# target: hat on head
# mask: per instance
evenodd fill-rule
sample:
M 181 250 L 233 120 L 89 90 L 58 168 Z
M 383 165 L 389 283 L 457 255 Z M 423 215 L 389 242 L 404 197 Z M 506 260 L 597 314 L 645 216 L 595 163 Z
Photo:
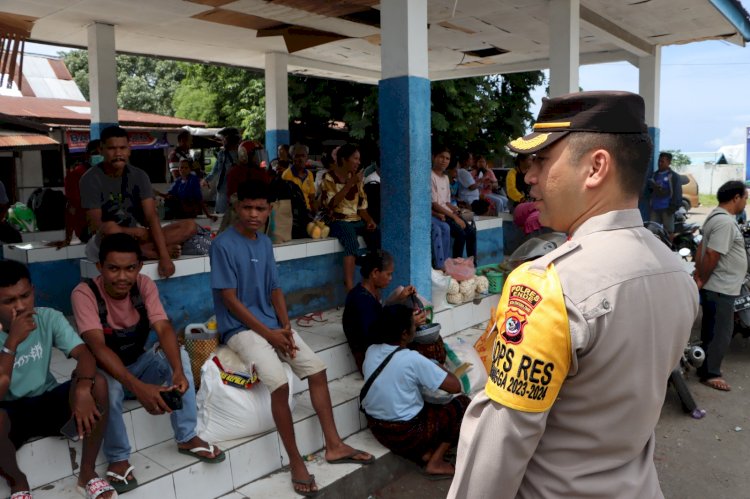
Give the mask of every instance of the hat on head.
M 549 146 L 572 132 L 583 132 L 625 134 L 638 134 L 647 132 L 647 126 L 645 122 L 645 105 L 642 97 L 634 93 L 619 91 L 591 91 L 587 92 L 573 93 L 553 98 L 544 98 L 538 118 L 533 127 L 533 132 L 510 142 L 509 146 L 515 153 L 531 154 Z
M 225 127 L 223 128 L 217 132 L 217 135 L 225 137 L 235 136 L 239 136 L 240 134 L 239 130 L 237 128 L 233 127 Z

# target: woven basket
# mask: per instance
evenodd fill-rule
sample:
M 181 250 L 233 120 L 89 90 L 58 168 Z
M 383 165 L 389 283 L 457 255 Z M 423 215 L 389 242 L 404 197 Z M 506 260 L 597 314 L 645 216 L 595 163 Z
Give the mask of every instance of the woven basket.
M 190 358 L 193 377 L 196 391 L 200 388 L 201 369 L 202 366 L 219 345 L 220 336 L 218 332 L 205 330 L 195 333 L 186 327 L 184 338 L 184 346 Z

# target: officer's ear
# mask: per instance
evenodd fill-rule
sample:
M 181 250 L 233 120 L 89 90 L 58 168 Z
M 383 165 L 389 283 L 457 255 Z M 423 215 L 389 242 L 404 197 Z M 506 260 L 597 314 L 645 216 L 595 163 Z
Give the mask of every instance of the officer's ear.
M 606 149 L 594 149 L 584 156 L 585 165 L 582 165 L 589 170 L 586 179 L 586 187 L 591 189 L 600 187 L 614 175 L 612 156 Z

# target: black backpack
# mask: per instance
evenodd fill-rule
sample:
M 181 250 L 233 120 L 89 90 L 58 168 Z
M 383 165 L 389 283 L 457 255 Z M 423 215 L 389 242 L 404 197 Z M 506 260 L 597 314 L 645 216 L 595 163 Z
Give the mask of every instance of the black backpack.
M 65 228 L 65 217 L 67 201 L 63 192 L 49 188 L 37 188 L 31 195 L 28 200 L 27 206 L 31 208 L 35 215 L 37 223 L 37 227 L 39 231 L 59 230 Z

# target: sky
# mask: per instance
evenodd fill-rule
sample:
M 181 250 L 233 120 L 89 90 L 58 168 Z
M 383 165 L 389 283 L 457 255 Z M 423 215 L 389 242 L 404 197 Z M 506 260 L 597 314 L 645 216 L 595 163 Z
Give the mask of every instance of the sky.
M 684 152 L 703 152 L 716 151 L 720 146 L 744 143 L 745 127 L 750 124 L 750 45 L 742 47 L 723 41 L 706 41 L 689 44 L 662 47 L 660 107 L 659 111 L 660 149 L 680 150 Z M 621 90 L 638 92 L 638 69 L 626 61 L 614 63 L 581 66 L 579 70 L 579 86 L 584 90 Z M 539 88 L 532 94 L 537 104 L 532 108 L 536 116 L 544 92 L 544 88 Z
M 679 150 L 686 152 L 712 152 L 725 145 L 744 144 L 746 127 L 750 124 L 750 45 L 742 47 L 723 41 L 706 41 L 683 45 L 667 46 L 662 49 L 660 109 L 659 113 L 660 149 Z M 622 90 L 638 92 L 638 69 L 627 62 L 580 66 L 579 85 L 583 90 Z M 56 55 L 62 48 L 29 43 L 26 52 Z M 534 91 L 532 95 L 536 103 L 531 109 L 536 117 L 545 90 L 541 87 Z M 750 0 L 740 0 L 745 8 L 750 12 Z

